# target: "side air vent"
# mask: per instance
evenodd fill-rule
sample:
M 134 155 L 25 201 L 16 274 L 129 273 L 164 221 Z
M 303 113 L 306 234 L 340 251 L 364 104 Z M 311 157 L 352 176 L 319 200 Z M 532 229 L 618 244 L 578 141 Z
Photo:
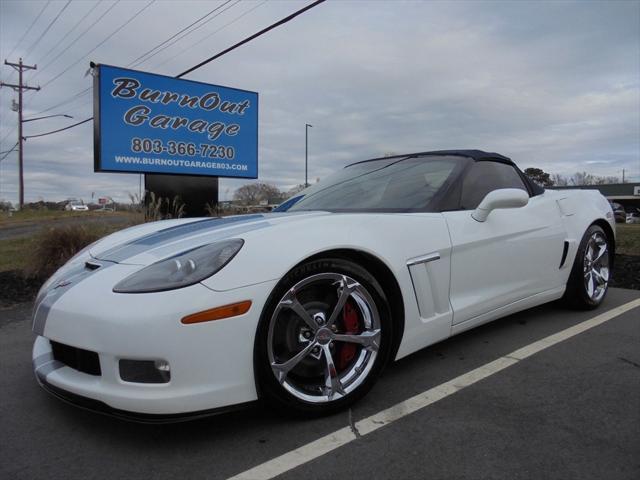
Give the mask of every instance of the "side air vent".
M 564 266 L 567 256 L 568 252 L 569 242 L 568 241 L 564 241 L 563 251 L 561 261 L 559 267 L 560 268 L 562 268 Z
M 98 263 L 96 263 L 89 261 L 88 260 L 85 264 L 85 268 L 89 269 L 90 270 L 95 270 L 101 267 L 102 266 Z

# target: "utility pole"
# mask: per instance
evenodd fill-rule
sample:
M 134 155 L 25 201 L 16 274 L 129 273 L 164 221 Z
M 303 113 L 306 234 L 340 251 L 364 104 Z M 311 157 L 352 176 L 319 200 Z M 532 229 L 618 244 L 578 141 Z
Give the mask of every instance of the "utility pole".
M 625 183 L 625 170 L 623 167 L 622 172 L 622 183 Z
M 22 131 L 23 123 L 22 115 L 23 111 L 23 90 L 40 90 L 40 87 L 32 87 L 23 84 L 23 71 L 28 70 L 33 70 L 37 69 L 37 65 L 32 66 L 23 64 L 22 62 L 22 58 L 20 58 L 18 63 L 13 63 L 5 60 L 4 64 L 14 68 L 19 73 L 19 80 L 17 85 L 0 82 L 0 87 L 5 86 L 13 88 L 18 94 L 18 140 L 19 148 L 18 152 L 19 156 L 19 208 L 22 209 L 24 204 L 23 150 L 23 142 L 24 140 Z
M 309 124 L 305 124 L 305 188 L 309 186 L 308 179 L 308 128 L 313 126 Z

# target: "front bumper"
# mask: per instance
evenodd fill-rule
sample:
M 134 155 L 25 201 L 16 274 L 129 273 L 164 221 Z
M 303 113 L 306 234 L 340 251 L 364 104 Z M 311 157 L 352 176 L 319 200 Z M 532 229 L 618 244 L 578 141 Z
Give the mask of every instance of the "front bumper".
M 103 402 L 89 398 L 80 396 L 52 385 L 38 377 L 38 382 L 43 389 L 52 395 L 61 400 L 76 407 L 93 412 L 128 421 L 149 424 L 162 424 L 184 422 L 189 421 L 238 410 L 252 405 L 255 402 L 250 402 L 194 412 L 189 412 L 174 414 L 149 414 L 125 411 L 113 408 Z
M 257 397 L 253 369 L 253 349 L 255 333 L 262 308 L 275 282 L 266 282 L 225 292 L 216 292 L 200 284 L 172 291 L 146 294 L 115 294 L 107 287 L 139 267 L 128 265 L 115 265 L 95 274 L 69 289 L 47 308 L 46 321 L 38 326 L 39 334 L 33 346 L 34 370 L 40 384 L 50 392 L 74 404 L 120 417 L 145 421 L 174 421 L 183 417 L 214 413 L 219 409 L 254 401 Z M 156 384 L 125 382 L 120 378 L 119 363 L 120 359 L 139 360 L 165 360 L 171 366 L 170 382 Z M 97 353 L 100 365 L 100 375 L 90 375 L 53 359 L 51 341 Z M 181 318 L 192 313 L 244 300 L 252 300 L 252 306 L 246 314 L 222 320 L 189 325 L 181 324 Z

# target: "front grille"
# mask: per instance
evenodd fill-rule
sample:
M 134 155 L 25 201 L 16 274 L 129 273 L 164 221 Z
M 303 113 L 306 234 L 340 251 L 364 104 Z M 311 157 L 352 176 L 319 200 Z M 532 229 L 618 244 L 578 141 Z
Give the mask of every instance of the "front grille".
M 99 376 L 101 375 L 101 371 L 98 353 L 51 341 L 51 345 L 54 359 L 62 363 L 71 368 L 90 375 Z

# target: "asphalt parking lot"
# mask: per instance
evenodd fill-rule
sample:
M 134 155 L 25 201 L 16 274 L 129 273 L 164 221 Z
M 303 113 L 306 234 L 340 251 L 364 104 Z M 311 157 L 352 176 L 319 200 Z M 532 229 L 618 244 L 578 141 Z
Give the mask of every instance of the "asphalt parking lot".
M 361 435 L 321 456 L 291 465 L 278 478 L 338 479 L 347 478 L 385 478 L 626 479 L 640 479 L 640 306 L 545 349 L 368 434 Z M 53 398 L 38 387 L 31 371 L 30 305 L 25 304 L 0 311 L 0 478 L 5 479 L 154 478 L 223 479 L 237 475 L 266 477 L 274 458 L 280 457 L 368 417 L 548 337 L 639 298 L 639 291 L 611 289 L 605 302 L 596 312 L 573 312 L 554 305 L 543 306 L 501 319 L 433 346 L 391 365 L 369 395 L 349 412 L 307 421 L 284 418 L 260 406 L 193 422 L 168 425 L 145 425 L 129 423 L 77 409 Z

